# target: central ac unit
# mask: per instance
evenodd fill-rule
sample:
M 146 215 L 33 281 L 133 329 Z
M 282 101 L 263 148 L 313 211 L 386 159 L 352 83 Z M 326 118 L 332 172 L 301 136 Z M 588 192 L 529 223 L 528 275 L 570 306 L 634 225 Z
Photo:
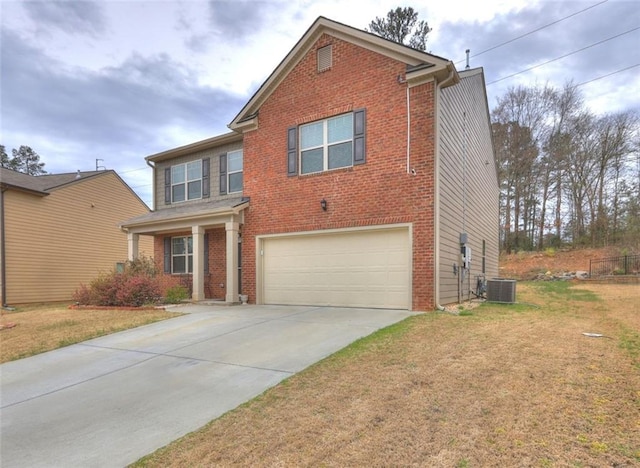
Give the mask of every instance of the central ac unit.
M 492 302 L 515 303 L 516 299 L 516 280 L 497 278 L 487 280 L 487 301 Z

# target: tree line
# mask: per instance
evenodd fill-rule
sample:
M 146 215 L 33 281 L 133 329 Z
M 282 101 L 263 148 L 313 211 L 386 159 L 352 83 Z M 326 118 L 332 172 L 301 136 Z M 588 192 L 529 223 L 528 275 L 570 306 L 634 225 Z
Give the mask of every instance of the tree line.
M 537 250 L 564 245 L 597 247 L 615 244 L 625 244 L 640 248 L 640 127 L 638 114 L 630 111 L 601 115 L 589 111 L 577 86 L 568 83 L 561 90 L 550 86 L 522 86 L 510 88 L 499 100 L 491 115 L 500 187 L 500 243 L 502 251 Z M 410 7 L 399 7 L 389 11 L 385 17 L 377 17 L 370 23 L 368 31 L 425 52 L 427 35 L 431 30 L 426 21 L 418 21 L 418 12 Z
M 578 88 L 570 83 L 560 89 L 550 86 L 524 86 L 512 87 L 500 98 L 491 115 L 500 187 L 501 249 L 506 252 L 541 249 L 563 245 L 598 247 L 617 244 L 637 245 L 640 238 L 640 127 L 638 114 L 630 111 L 597 115 L 588 109 Z

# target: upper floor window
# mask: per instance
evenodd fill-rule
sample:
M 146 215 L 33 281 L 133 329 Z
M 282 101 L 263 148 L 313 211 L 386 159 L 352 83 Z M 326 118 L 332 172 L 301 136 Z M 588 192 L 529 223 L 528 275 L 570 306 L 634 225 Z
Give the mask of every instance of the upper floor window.
M 315 173 L 365 163 L 365 108 L 359 110 L 303 125 L 289 128 L 287 136 L 287 155 L 288 175 Z
M 209 196 L 209 158 L 204 158 L 206 159 L 193 161 L 187 163 L 175 165 L 165 169 L 165 203 L 170 203 L 183 202 L 187 200 L 194 200 Z
M 228 162 L 228 188 L 229 193 L 237 192 L 241 192 L 243 188 L 243 153 L 242 149 L 237 151 L 230 152 L 227 154 Z
M 178 165 L 171 167 L 172 183 L 172 202 L 179 202 L 187 200 L 198 199 L 202 197 L 202 165 L 200 160 Z
M 353 114 L 349 113 L 321 121 L 300 126 L 301 172 L 303 174 L 324 171 L 336 168 L 349 166 L 353 165 Z
M 220 193 L 222 194 L 242 192 L 243 188 L 243 150 L 236 150 L 220 155 Z

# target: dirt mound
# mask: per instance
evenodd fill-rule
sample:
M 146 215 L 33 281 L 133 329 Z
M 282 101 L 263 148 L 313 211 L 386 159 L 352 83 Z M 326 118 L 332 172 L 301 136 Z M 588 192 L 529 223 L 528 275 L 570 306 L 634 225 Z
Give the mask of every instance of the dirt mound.
M 553 275 L 561 275 L 565 273 L 580 271 L 589 271 L 590 260 L 616 256 L 625 254 L 617 247 L 608 247 L 604 248 L 590 248 L 570 250 L 558 250 L 550 249 L 540 252 L 521 252 L 513 254 L 500 254 L 500 276 L 504 278 L 511 278 L 519 280 L 531 280 L 542 274 L 549 272 Z

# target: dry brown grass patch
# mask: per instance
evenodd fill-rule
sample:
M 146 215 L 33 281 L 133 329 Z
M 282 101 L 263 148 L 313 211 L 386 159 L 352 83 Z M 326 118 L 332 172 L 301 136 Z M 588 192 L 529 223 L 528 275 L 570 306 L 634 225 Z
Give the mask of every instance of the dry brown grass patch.
M 158 309 L 123 310 L 117 309 L 98 310 L 88 309 L 71 309 L 65 304 L 46 304 L 21 307 L 12 312 L 2 311 L 0 318 L 0 327 L 13 323 L 14 327 L 0 329 L 0 362 L 5 362 L 36 354 L 96 337 L 173 317 L 177 314 Z
M 566 300 L 567 292 L 543 285 L 518 284 L 518 300 L 541 305 L 537 308 L 525 305 L 483 305 L 467 317 L 432 313 L 414 317 L 359 342 L 280 385 L 139 463 L 144 466 L 427 466 L 437 467 L 490 466 L 637 466 L 640 462 L 640 374 L 630 350 L 621 346 L 621 336 L 632 327 L 638 330 L 639 287 L 627 286 L 588 285 Z M 611 338 L 587 338 L 582 332 L 599 332 Z M 598 299 L 586 289 L 602 296 Z

